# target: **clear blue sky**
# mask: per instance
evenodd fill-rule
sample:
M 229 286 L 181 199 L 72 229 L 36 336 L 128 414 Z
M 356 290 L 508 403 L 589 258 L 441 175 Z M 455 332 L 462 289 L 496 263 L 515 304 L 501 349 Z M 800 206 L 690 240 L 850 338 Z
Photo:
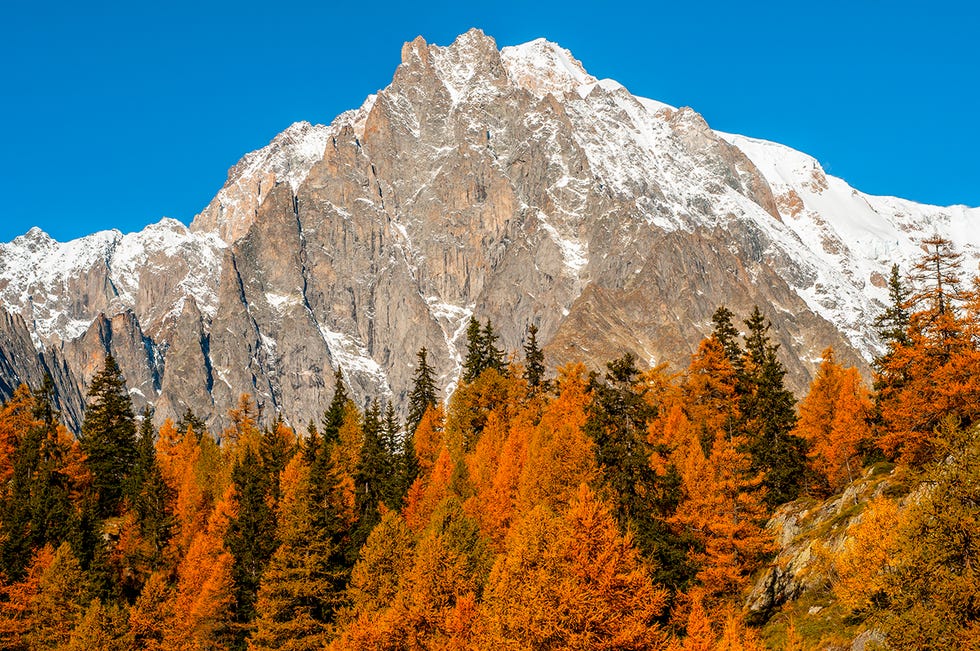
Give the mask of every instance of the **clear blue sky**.
M 262 146 L 293 121 L 327 122 L 391 80 L 402 43 L 418 35 L 443 46 L 470 27 L 478 26 L 504 46 L 544 36 L 570 49 L 594 76 L 615 78 L 636 94 L 697 109 L 714 128 L 779 141 L 816 156 L 830 172 L 869 193 L 892 194 L 930 203 L 980 205 L 980 11 L 973 2 L 734 2 L 654 1 L 634 3 L 517 2 L 246 2 L 170 1 L 82 2 L 9 0 L 0 13 L 0 193 L 0 240 L 6 241 L 36 224 L 61 240 L 114 226 L 128 233 L 167 215 L 187 222 L 211 199 L 240 155 Z

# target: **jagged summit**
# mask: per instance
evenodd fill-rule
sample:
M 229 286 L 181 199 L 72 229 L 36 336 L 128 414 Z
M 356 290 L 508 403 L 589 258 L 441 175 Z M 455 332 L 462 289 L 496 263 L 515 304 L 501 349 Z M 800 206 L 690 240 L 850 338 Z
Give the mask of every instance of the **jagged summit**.
M 571 52 L 550 41 L 541 38 L 517 46 L 505 47 L 501 50 L 501 56 L 512 79 L 520 86 L 540 96 L 550 93 L 560 96 L 566 93 L 577 92 L 580 87 L 598 83 L 597 79 L 587 73 L 580 61 L 574 58 Z
M 568 50 L 542 39 L 502 49 L 480 30 L 470 30 L 445 47 L 417 39 L 405 44 L 390 84 L 328 125 L 294 124 L 232 168 L 223 187 L 189 227 L 168 219 L 131 235 L 112 230 L 59 244 L 36 229 L 0 247 L 0 307 L 22 318 L 0 320 L 12 332 L 5 341 L 32 341 L 37 350 L 54 348 L 69 370 L 64 379 L 78 395 L 106 350 L 115 353 L 140 405 L 155 404 L 159 418 L 192 409 L 215 418 L 244 391 L 299 423 L 315 417 L 332 393 L 333 369 L 340 367 L 357 397 L 385 396 L 401 404 L 410 382 L 414 352 L 425 345 L 438 365 L 440 387 L 451 390 L 458 376 L 465 325 L 471 316 L 494 319 L 507 349 L 520 349 L 527 324 L 535 323 L 552 364 L 581 359 L 595 366 L 628 350 L 649 364 L 665 360 L 682 365 L 710 325 L 710 314 L 722 302 L 738 312 L 766 305 L 790 364 L 790 383 L 804 386 L 823 348 L 834 344 L 842 360 L 864 365 L 879 345 L 871 325 L 885 297 L 884 280 L 893 261 L 908 268 L 920 239 L 938 230 L 964 250 L 970 272 L 980 259 L 980 209 L 930 207 L 892 198 L 867 196 L 824 172 L 817 161 L 782 145 L 714 131 L 696 111 L 635 96 L 615 81 L 594 79 Z

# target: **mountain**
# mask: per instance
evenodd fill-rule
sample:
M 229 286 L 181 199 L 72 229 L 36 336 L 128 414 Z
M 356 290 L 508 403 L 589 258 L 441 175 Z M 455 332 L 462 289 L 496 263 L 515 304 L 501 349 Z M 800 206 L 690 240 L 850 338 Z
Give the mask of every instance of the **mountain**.
M 569 52 L 544 39 L 501 49 L 479 30 L 470 30 L 446 48 L 417 39 L 405 45 L 391 84 L 327 126 L 297 123 L 239 162 L 211 203 L 187 226 L 168 218 L 137 233 L 103 232 L 58 244 L 37 228 L 0 247 L 0 363 L 0 393 L 54 365 L 59 392 L 75 420 L 88 383 L 107 351 L 116 355 L 137 406 L 153 404 L 158 418 L 179 416 L 187 407 L 219 427 L 224 411 L 244 391 L 297 424 L 317 419 L 333 391 L 333 369 L 339 366 L 360 401 L 376 395 L 402 403 L 409 389 L 415 350 L 426 345 L 447 393 L 458 378 L 465 325 L 470 317 L 491 318 L 506 350 L 519 350 L 527 325 L 536 323 L 551 366 L 578 359 L 596 367 L 628 350 L 650 365 L 666 360 L 679 369 L 711 326 L 710 315 L 723 303 L 742 316 L 758 303 L 772 320 L 794 389 L 805 387 L 825 346 L 834 345 L 840 359 L 864 368 L 880 345 L 871 324 L 886 297 L 885 280 L 892 262 L 908 268 L 921 238 L 937 232 L 955 241 L 972 273 L 980 260 L 980 209 L 926 206 L 895 198 L 866 196 L 825 172 L 815 159 L 781 145 L 713 130 L 697 112 L 635 96 L 615 81 L 594 79 Z

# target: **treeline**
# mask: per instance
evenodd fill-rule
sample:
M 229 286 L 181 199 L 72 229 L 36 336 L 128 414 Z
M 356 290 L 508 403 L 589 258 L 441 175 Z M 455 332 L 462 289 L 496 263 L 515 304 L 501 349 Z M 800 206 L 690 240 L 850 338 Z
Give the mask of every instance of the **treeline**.
M 548 377 L 533 326 L 518 361 L 503 354 L 491 323 L 470 322 L 461 382 L 444 406 L 425 349 L 419 350 L 405 424 L 388 404 L 354 405 L 338 369 L 335 395 L 320 421 L 297 433 L 280 418 L 262 423 L 248 395 L 229 411 L 230 428 L 213 434 L 191 413 L 154 431 L 149 413 L 135 418 L 120 371 L 110 356 L 92 384 L 82 434 L 74 440 L 57 421 L 49 384 L 34 392 L 22 386 L 0 413 L 0 647 L 15 649 L 325 649 L 762 649 L 764 644 L 741 610 L 754 573 L 769 562 L 777 546 L 765 524 L 778 506 L 802 496 L 830 496 L 861 475 L 866 464 L 888 458 L 925 472 L 950 456 L 948 439 L 969 440 L 963 432 L 976 419 L 980 291 L 959 288 L 955 252 L 936 238 L 906 289 L 896 268 L 891 277 L 892 304 L 879 322 L 888 350 L 877 360 L 874 391 L 828 350 L 807 396 L 797 407 L 761 309 L 748 315 L 741 335 L 734 314 L 722 306 L 685 372 L 638 368 L 631 354 L 612 361 L 601 376 L 575 363 Z M 914 616 L 916 600 L 901 593 L 902 583 L 854 597 L 855 616 L 872 618 L 899 641 L 904 604 Z M 932 557 L 936 570 L 955 577 L 961 596 L 978 560 L 969 544 L 965 555 Z M 944 641 L 969 629 L 976 616 L 953 605 L 944 612 Z M 856 575 L 836 556 L 828 561 L 840 586 Z M 803 638 L 790 626 L 784 648 L 803 648 Z

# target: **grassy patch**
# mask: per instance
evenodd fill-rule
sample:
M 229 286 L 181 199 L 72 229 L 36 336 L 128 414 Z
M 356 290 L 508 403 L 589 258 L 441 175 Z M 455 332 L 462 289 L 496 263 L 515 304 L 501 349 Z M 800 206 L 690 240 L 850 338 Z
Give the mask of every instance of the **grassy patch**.
M 864 626 L 863 621 L 856 620 L 836 602 L 830 589 L 809 590 L 797 600 L 786 604 L 759 632 L 770 649 L 781 649 L 785 647 L 787 629 L 792 621 L 797 632 L 805 641 L 807 648 L 822 649 L 839 646 L 849 648 L 851 642 Z

